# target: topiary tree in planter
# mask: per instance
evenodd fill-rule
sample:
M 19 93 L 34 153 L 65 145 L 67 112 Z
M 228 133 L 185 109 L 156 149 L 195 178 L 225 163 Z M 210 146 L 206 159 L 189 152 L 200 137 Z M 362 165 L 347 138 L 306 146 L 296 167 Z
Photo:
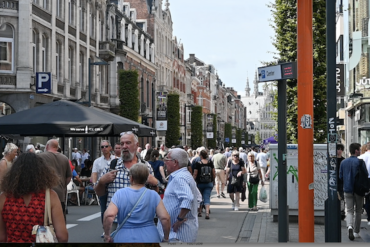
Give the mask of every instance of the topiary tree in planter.
M 130 119 L 134 121 L 138 121 L 139 115 L 140 106 L 139 95 L 139 89 L 138 72 L 134 70 L 118 70 L 119 82 L 119 88 L 120 110 L 120 116 Z
M 166 139 L 165 143 L 167 147 L 175 146 L 180 144 L 179 137 L 180 139 L 180 110 L 179 95 L 177 94 L 168 94 L 167 109 L 168 113 L 167 120 L 167 124 Z
M 202 115 L 202 106 L 196 106 L 192 108 L 191 121 L 191 145 L 194 150 L 197 148 L 202 146 L 203 132 Z

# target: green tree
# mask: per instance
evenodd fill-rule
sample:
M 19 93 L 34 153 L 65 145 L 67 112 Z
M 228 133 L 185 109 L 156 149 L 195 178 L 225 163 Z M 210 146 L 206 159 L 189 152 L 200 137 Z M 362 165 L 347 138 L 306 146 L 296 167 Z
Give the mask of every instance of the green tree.
M 229 142 L 225 142 L 225 146 L 228 146 L 228 148 L 231 144 L 232 131 L 232 127 L 230 123 L 225 123 L 225 131 L 224 136 L 225 138 L 229 138 Z
M 167 105 L 168 105 L 167 109 L 168 113 L 167 123 L 166 140 L 165 142 L 167 147 L 170 147 L 174 145 L 179 145 L 180 141 L 179 142 L 180 134 L 180 110 L 179 95 L 177 94 L 168 94 L 168 100 Z
M 217 146 L 217 138 L 216 140 L 217 136 L 217 114 L 212 114 L 213 116 L 213 138 L 211 139 L 207 139 L 207 145 L 209 149 L 214 148 Z
M 326 126 L 326 0 L 314 0 L 313 4 L 313 91 L 314 97 L 313 101 L 314 113 L 313 119 L 314 129 L 314 143 L 325 143 L 327 133 Z M 276 32 L 275 36 L 274 45 L 277 51 L 275 59 L 288 62 L 297 60 L 297 0 L 275 0 L 275 4 L 270 4 L 269 6 L 273 15 L 273 22 L 272 26 Z M 292 80 L 287 80 L 287 135 L 287 143 L 297 143 L 298 133 L 298 126 L 300 121 L 297 115 L 297 79 Z M 277 107 L 277 94 L 272 106 Z M 277 120 L 277 114 L 274 119 Z
M 259 131 L 257 131 L 255 135 L 255 144 L 259 145 L 260 144 L 262 143 L 262 139 Z
M 138 72 L 134 70 L 119 70 L 118 74 L 119 78 L 119 88 L 120 110 L 120 115 L 126 118 L 130 119 L 134 121 L 138 121 L 139 115 L 140 104 L 139 97 L 139 90 L 138 83 L 139 85 L 138 76 Z
M 191 119 L 191 141 L 192 149 L 194 150 L 197 148 L 202 146 L 203 137 L 203 133 L 202 114 L 203 116 L 202 110 L 202 106 L 195 106 L 192 108 Z

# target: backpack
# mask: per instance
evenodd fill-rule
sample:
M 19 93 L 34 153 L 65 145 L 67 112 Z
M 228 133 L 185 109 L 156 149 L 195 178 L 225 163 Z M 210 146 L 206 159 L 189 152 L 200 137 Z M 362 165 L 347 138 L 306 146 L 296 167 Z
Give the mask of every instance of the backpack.
M 368 172 L 366 167 L 364 161 L 360 159 L 360 163 L 357 168 L 357 171 L 355 176 L 354 189 L 354 193 L 355 193 L 360 196 L 364 196 L 365 194 L 365 193 L 369 192 L 370 186 L 369 180 L 368 177 Z
M 206 165 L 203 164 L 200 170 L 199 181 L 202 183 L 208 183 L 212 182 L 212 169 L 208 164 Z M 200 163 L 202 164 L 201 161 Z

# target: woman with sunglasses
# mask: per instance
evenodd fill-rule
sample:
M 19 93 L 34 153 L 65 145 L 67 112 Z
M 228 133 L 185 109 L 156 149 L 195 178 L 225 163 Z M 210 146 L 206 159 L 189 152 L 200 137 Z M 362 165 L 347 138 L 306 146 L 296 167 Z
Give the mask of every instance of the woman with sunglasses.
M 234 149 L 231 156 L 231 160 L 229 159 L 226 171 L 226 177 L 228 178 L 227 191 L 229 194 L 230 198 L 232 202 L 232 209 L 236 211 L 238 211 L 240 206 L 240 194 L 242 191 L 243 174 L 247 173 L 246 172 L 244 165 L 244 161 L 243 160 L 239 158 L 239 152 L 235 150 Z M 236 179 L 236 183 L 234 183 L 235 178 Z M 234 199 L 234 195 L 235 193 L 235 197 Z
M 254 153 L 250 152 L 249 154 L 248 152 L 248 162 L 246 170 L 249 175 L 249 179 L 244 178 L 244 186 L 248 185 L 248 191 L 249 191 L 248 195 L 248 199 L 249 209 L 255 211 L 257 211 L 257 199 L 258 191 L 259 179 L 261 182 L 262 187 L 264 184 L 264 180 L 263 182 L 261 170 L 259 165 L 255 160 L 255 158 Z

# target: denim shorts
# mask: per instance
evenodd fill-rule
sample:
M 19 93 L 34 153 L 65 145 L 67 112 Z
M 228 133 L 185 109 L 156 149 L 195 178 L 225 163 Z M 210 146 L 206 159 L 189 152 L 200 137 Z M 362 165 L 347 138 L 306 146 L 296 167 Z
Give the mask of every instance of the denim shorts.
M 211 183 L 198 183 L 197 186 L 201 194 L 202 194 L 203 200 L 204 205 L 210 205 L 210 198 L 213 187 L 213 182 L 209 182 Z

